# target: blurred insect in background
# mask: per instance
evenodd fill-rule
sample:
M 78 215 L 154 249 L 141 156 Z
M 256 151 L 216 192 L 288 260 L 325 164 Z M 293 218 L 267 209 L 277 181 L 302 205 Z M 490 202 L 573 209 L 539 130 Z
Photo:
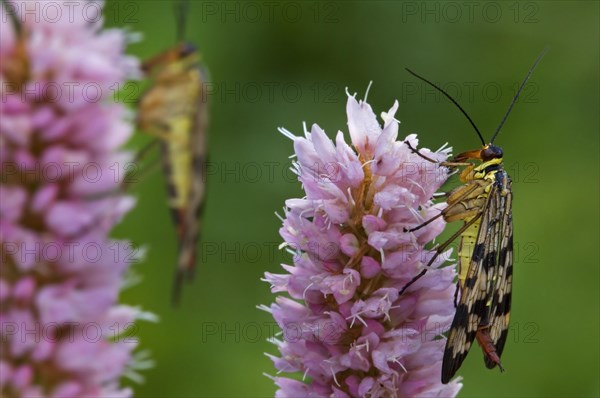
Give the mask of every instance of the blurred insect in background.
M 197 251 L 196 247 L 200 234 L 200 221 L 205 195 L 205 166 L 207 151 L 206 137 L 208 120 L 206 95 L 203 91 L 207 77 L 198 52 L 192 44 L 184 42 L 185 22 L 188 10 L 188 1 L 182 1 L 175 4 L 178 32 L 176 45 L 143 63 L 142 68 L 152 82 L 150 87 L 143 95 L 139 103 L 137 123 L 139 130 L 157 138 L 141 152 L 147 151 L 155 142 L 160 145 L 162 165 L 167 183 L 168 204 L 171 210 L 179 244 L 177 265 L 173 291 L 173 302 L 178 303 L 183 278 L 192 279 L 196 263 Z
M 409 73 L 435 88 L 456 105 L 474 128 L 482 143 L 482 148 L 458 154 L 450 162 L 438 162 L 423 155 L 406 143 L 415 153 L 427 160 L 453 170 L 464 166 L 459 178 L 463 184 L 446 194 L 447 207 L 434 217 L 407 231 L 411 232 L 420 229 L 441 216 L 447 222 L 463 220 L 464 224 L 455 234 L 437 248 L 435 254 L 423 270 L 401 289 L 400 295 L 426 273 L 436 259 L 456 238 L 460 237 L 458 282 L 455 298 L 456 313 L 449 331 L 444 352 L 441 379 L 444 384 L 449 382 L 458 370 L 466 357 L 474 340 L 482 347 L 486 367 L 491 369 L 497 366 L 504 371 L 500 361 L 508 333 L 511 302 L 513 255 L 512 193 L 511 180 L 502 165 L 503 155 L 502 149 L 493 144 L 531 74 L 545 53 L 545 49 L 532 65 L 511 102 L 504 116 L 488 144 L 484 140 L 478 128 L 463 108 L 445 91 L 430 81 L 408 69 Z M 456 303 L 460 290 L 460 303 Z
M 0 5 L 6 13 L 10 21 L 1 21 L 4 23 L 10 23 L 15 35 L 15 48 L 12 55 L 3 59 L 2 72 L 7 83 L 2 85 L 2 91 L 9 88 L 17 90 L 21 90 L 23 85 L 29 79 L 30 68 L 26 45 L 27 34 L 26 27 L 21 24 L 20 17 L 16 15 L 16 10 L 14 5 L 6 0 L 0 0 Z

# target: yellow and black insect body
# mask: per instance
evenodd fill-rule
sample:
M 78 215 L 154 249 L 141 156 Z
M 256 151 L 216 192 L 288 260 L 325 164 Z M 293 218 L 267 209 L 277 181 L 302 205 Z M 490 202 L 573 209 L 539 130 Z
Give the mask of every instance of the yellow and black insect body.
M 452 325 L 450 329 L 444 355 L 442 370 L 442 382 L 447 383 L 454 375 L 462 363 L 476 337 L 484 352 L 484 360 L 488 369 L 498 365 L 502 369 L 500 359 L 507 336 L 511 302 L 513 234 L 512 217 L 512 194 L 510 178 L 502 167 L 502 150 L 491 144 L 485 146 L 476 157 L 469 153 L 467 158 L 456 157 L 461 160 L 479 159 L 481 164 L 467 166 L 461 174 L 461 181 L 466 184 L 458 188 L 449 196 L 447 221 L 463 220 L 467 227 L 461 234 L 459 249 L 459 280 L 458 284 L 461 294 Z
M 144 63 L 142 67 L 152 81 L 152 85 L 144 94 L 139 103 L 137 123 L 140 130 L 157 138 L 160 144 L 163 169 L 167 180 L 168 200 L 177 232 L 179 248 L 173 299 L 178 299 L 181 284 L 185 275 L 191 277 L 195 268 L 197 247 L 200 230 L 199 220 L 203 206 L 205 193 L 206 133 L 208 120 L 206 96 L 203 91 L 207 77 L 198 52 L 190 43 L 180 42 L 179 44 Z
M 489 368 L 499 367 L 503 371 L 500 360 L 507 337 L 511 304 L 513 253 L 512 193 L 510 178 L 503 167 L 503 151 L 493 143 L 533 70 L 545 52 L 537 58 L 527 74 L 490 142 L 486 144 L 476 125 L 459 104 L 437 85 L 407 69 L 410 73 L 436 88 L 458 107 L 474 128 L 482 142 L 483 148 L 458 154 L 451 161 L 439 163 L 453 170 L 461 167 L 460 180 L 463 184 L 448 193 L 446 199 L 447 207 L 436 216 L 408 231 L 416 231 L 441 216 L 446 222 L 463 221 L 463 226 L 449 239 L 438 247 L 435 255 L 421 272 L 402 288 L 400 294 L 425 274 L 432 263 L 455 239 L 460 237 L 458 256 L 459 260 L 459 271 L 457 287 L 460 297 L 457 304 L 455 299 L 456 313 L 449 331 L 443 358 L 441 381 L 447 384 L 460 367 L 475 339 L 483 349 L 485 365 Z M 419 153 L 407 143 L 410 148 L 420 156 L 431 162 L 435 161 Z

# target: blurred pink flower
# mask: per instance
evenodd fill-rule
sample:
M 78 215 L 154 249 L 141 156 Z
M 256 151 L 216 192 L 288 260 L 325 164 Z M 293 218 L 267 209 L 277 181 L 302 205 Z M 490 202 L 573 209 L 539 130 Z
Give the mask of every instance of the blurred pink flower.
M 0 186 L 0 241 L 2 248 L 0 283 L 0 320 L 3 341 L 0 362 L 0 395 L 10 397 L 124 397 L 131 396 L 131 389 L 120 386 L 120 378 L 128 372 L 135 378 L 134 342 L 118 338 L 131 323 L 145 314 L 135 308 L 117 305 L 118 296 L 131 261 L 135 256 L 128 242 L 111 240 L 108 235 L 111 229 L 134 204 L 133 198 L 114 193 L 120 185 L 129 155 L 119 149 L 132 133 L 131 119 L 125 106 L 109 101 L 117 86 L 126 80 L 137 76 L 138 60 L 124 54 L 127 36 L 119 29 L 103 30 L 101 19 L 79 2 L 52 2 L 53 14 L 41 14 L 43 2 L 15 2 L 17 25 L 11 23 L 3 1 L 0 58 L 0 77 L 2 88 L 0 131 L 2 178 Z
M 433 269 L 399 297 L 399 290 L 418 273 L 434 253 L 423 247 L 443 231 L 445 224 L 441 218 L 414 232 L 404 232 L 440 212 L 441 206 L 431 204 L 433 195 L 447 179 L 447 170 L 414 154 L 404 142 L 397 140 L 399 122 L 394 117 L 398 107 L 397 101 L 388 112 L 382 114 L 382 127 L 368 104 L 349 95 L 347 105 L 348 127 L 353 148 L 347 144 L 341 130 L 333 143 L 316 123 L 300 138 L 282 128 L 283 133 L 293 140 L 296 158 L 295 170 L 306 194 L 304 198 L 287 200 L 281 235 L 293 256 L 293 265 L 283 265 L 286 274 L 264 274 L 274 293 L 287 293 L 291 298 L 279 296 L 271 307 L 261 307 L 271 313 L 283 332 L 281 339 L 273 339 L 280 352 L 280 357 L 270 356 L 279 373 L 300 372 L 304 381 L 278 376 L 273 378 L 278 387 L 277 397 L 365 397 L 456 396 L 462 385 L 456 380 L 444 386 L 440 380 L 444 340 L 438 337 L 450 326 L 454 311 L 453 303 L 455 266 L 440 267 L 448 253 L 433 264 Z M 423 154 L 439 160 L 445 160 L 450 150 L 431 151 L 420 149 Z M 405 138 L 416 148 L 418 143 L 414 134 Z

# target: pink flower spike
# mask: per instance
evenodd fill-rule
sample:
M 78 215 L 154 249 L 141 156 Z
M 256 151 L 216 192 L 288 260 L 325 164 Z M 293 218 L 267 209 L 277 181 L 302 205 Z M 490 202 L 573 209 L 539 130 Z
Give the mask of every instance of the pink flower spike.
M 102 17 L 94 22 L 84 18 L 87 2 L 51 2 L 58 20 L 31 14 L 43 8 L 40 1 L 12 2 L 19 30 L 5 9 L 12 1 L 1 1 L 0 6 L 2 21 L 0 29 L 0 79 L 3 99 L 0 108 L 0 160 L 3 177 L 0 183 L 0 245 L 2 249 L 0 284 L 0 322 L 2 326 L 2 348 L 0 352 L 0 397 L 130 397 L 133 391 L 121 385 L 122 376 L 133 375 L 138 363 L 132 353 L 136 345 L 119 335 L 134 321 L 144 316 L 137 308 L 118 305 L 118 297 L 130 264 L 131 248 L 128 242 L 111 240 L 108 235 L 120 218 L 132 207 L 134 199 L 117 192 L 124 175 L 115 173 L 115 166 L 124 169 L 131 156 L 119 147 L 131 136 L 133 128 L 126 106 L 112 102 L 112 89 L 137 75 L 137 58 L 123 54 L 127 39 L 125 31 L 118 29 L 102 30 Z M 81 90 L 85 86 L 97 88 L 92 101 L 92 91 Z M 98 1 L 92 9 L 99 11 L 104 2 Z
M 369 104 L 348 94 L 347 111 L 350 144 L 339 131 L 334 142 L 316 124 L 301 138 L 282 128 L 283 133 L 293 140 L 297 160 L 294 166 L 306 195 L 303 199 L 287 199 L 281 235 L 287 246 L 297 251 L 290 264 L 282 264 L 285 274 L 265 273 L 265 281 L 271 283 L 273 293 L 282 293 L 270 307 L 261 306 L 270 312 L 283 331 L 282 340 L 275 340 L 281 357 L 269 355 L 278 371 L 276 397 L 363 397 L 434 396 L 455 397 L 462 385 L 458 380 L 445 385 L 441 383 L 442 341 L 439 335 L 452 319 L 455 267 L 436 260 L 430 271 L 401 296 L 400 291 L 422 268 L 435 253 L 424 246 L 438 236 L 445 225 L 442 218 L 414 232 L 405 232 L 441 210 L 440 206 L 433 206 L 432 196 L 447 179 L 447 170 L 418 156 L 402 141 L 397 141 L 399 122 L 394 118 L 399 105 L 397 100 L 388 112 L 383 112 L 381 125 Z M 448 150 L 436 153 L 420 148 L 429 156 L 442 161 L 448 156 Z M 303 381 L 284 377 L 281 373 L 299 373 Z M 413 147 L 419 145 L 415 135 L 407 137 Z

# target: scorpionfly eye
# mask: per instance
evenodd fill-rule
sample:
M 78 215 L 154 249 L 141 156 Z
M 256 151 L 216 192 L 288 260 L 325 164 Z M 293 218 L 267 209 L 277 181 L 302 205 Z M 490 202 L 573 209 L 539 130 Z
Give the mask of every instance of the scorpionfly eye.
M 491 144 L 484 148 L 481 152 L 481 157 L 484 161 L 497 158 L 502 158 L 503 154 L 503 152 L 501 148 L 497 146 Z
M 186 42 L 185 42 L 181 44 L 179 53 L 180 57 L 185 57 L 194 53 L 198 50 L 196 48 L 193 44 Z

